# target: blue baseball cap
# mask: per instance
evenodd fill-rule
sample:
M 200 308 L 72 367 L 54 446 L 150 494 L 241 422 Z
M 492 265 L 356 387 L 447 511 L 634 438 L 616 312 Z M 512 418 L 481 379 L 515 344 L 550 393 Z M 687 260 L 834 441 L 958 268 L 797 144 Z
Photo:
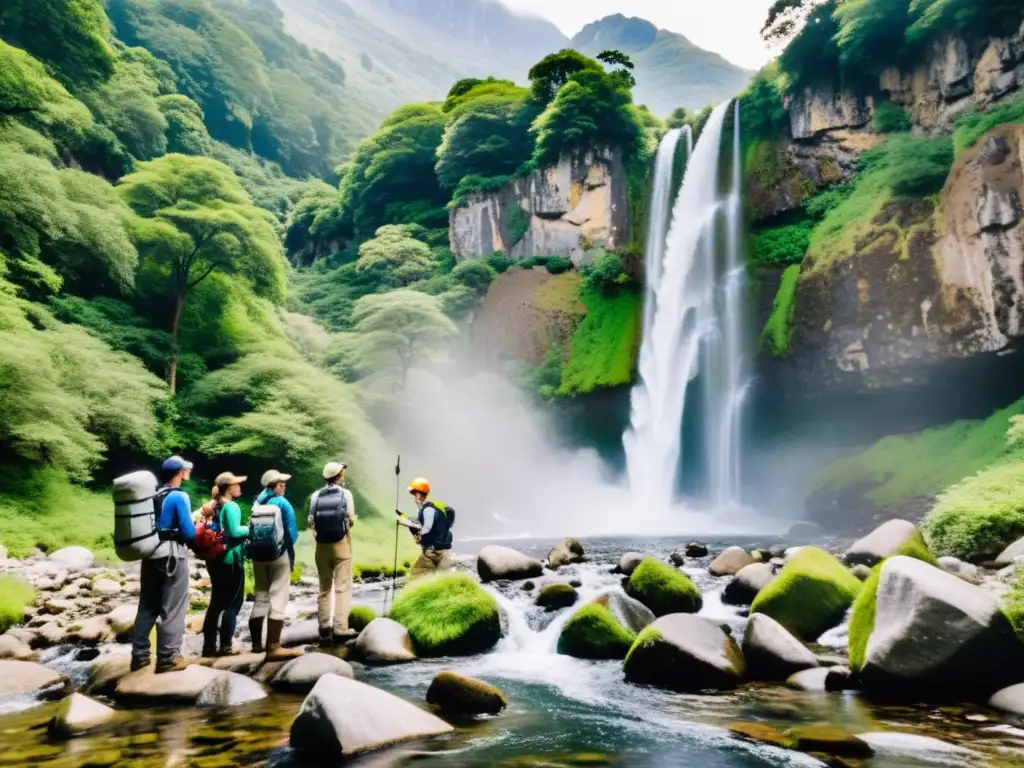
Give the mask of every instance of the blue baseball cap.
M 187 461 L 180 456 L 174 455 L 165 460 L 162 465 L 162 470 L 167 471 L 173 471 L 190 470 L 193 468 L 193 464 Z

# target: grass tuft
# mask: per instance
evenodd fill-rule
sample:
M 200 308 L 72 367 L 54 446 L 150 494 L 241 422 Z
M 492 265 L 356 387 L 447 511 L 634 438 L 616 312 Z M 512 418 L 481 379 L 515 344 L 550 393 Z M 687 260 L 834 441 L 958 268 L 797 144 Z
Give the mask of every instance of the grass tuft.
M 955 150 L 957 154 L 973 147 L 982 136 L 1000 125 L 1024 123 L 1024 97 L 1020 97 L 1001 103 L 983 112 L 972 112 L 959 117 L 956 121 L 956 127 L 953 139 Z
M 0 576 L 0 635 L 11 627 L 23 623 L 25 618 L 25 607 L 33 605 L 35 600 L 35 591 L 32 586 L 16 578 L 8 576 Z

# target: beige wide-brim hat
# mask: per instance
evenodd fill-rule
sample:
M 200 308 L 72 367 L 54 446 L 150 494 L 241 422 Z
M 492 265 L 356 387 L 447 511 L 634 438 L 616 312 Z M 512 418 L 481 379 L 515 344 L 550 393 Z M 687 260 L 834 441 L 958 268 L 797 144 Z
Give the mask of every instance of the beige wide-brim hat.
M 238 476 L 230 472 L 223 472 L 215 478 L 215 486 L 222 487 L 237 484 L 242 484 L 247 480 L 247 476 Z
M 291 479 L 292 475 L 282 473 L 275 469 L 271 469 L 264 473 L 261 478 L 261 484 L 264 488 L 281 482 L 285 482 Z
M 343 470 L 347 469 L 347 465 L 343 462 L 330 462 L 325 465 L 322 473 L 323 479 L 330 479 L 339 475 Z

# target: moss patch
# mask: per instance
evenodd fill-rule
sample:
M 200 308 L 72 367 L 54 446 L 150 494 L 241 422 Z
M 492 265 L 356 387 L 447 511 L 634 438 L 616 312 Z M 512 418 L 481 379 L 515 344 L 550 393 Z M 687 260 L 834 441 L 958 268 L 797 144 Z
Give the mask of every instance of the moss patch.
M 1005 596 L 1004 611 L 1018 636 L 1024 643 L 1024 566 L 1016 566 L 1011 581 L 1011 591 Z
M 762 332 L 762 343 L 765 351 L 777 357 L 783 358 L 788 355 L 790 346 L 790 327 L 795 307 L 794 299 L 800 271 L 799 263 L 786 268 L 783 272 L 780 284 L 773 303 L 772 313 Z
M 861 589 L 861 582 L 830 554 L 820 548 L 804 547 L 794 555 L 775 579 L 759 592 L 751 607 L 751 613 L 763 613 L 773 618 L 804 642 L 813 642 L 823 633 L 839 623 Z
M 34 604 L 35 592 L 32 586 L 18 579 L 7 576 L 0 576 L 0 635 L 11 627 L 23 623 L 25 618 L 24 608 Z
M 391 618 L 406 627 L 416 647 L 417 653 L 422 656 L 464 655 L 482 652 L 496 644 L 501 635 L 499 610 L 496 601 L 467 574 L 455 573 L 427 578 L 407 586 L 400 591 L 389 614 Z
M 700 591 L 686 575 L 667 564 L 650 557 L 645 557 L 632 573 L 626 587 L 627 594 L 642 603 L 658 617 L 673 613 L 696 613 L 701 609 L 703 601 Z
M 564 625 L 558 643 L 558 653 L 584 659 L 624 659 L 636 639 L 632 632 L 621 625 L 608 608 L 598 603 L 592 602 L 581 607 Z
M 1024 97 L 1020 97 L 1001 103 L 983 112 L 974 112 L 963 115 L 956 120 L 956 129 L 954 135 L 954 143 L 955 151 L 959 153 L 971 148 L 987 133 L 1000 125 L 1024 123 Z
M 557 583 L 559 584 L 550 584 L 542 588 L 539 592 L 535 601 L 536 605 L 551 610 L 568 607 L 574 605 L 578 598 L 578 594 L 575 588 L 568 584 Z
M 624 666 L 628 665 L 631 659 L 640 649 L 649 648 L 661 641 L 662 637 L 661 632 L 651 624 L 640 632 L 629 649 L 624 661 Z
M 360 632 L 372 621 L 377 617 L 377 613 L 372 607 L 363 605 L 357 605 L 352 607 L 349 613 L 349 627 L 355 631 Z
M 858 674 L 863 668 L 866 654 L 866 647 L 874 629 L 876 608 L 877 590 L 884 561 L 873 568 L 869 577 L 863 584 L 862 588 L 854 602 L 848 637 L 848 651 L 851 669 Z
M 570 339 L 568 358 L 563 368 L 558 395 L 569 396 L 586 393 L 598 388 L 620 386 L 631 382 L 640 338 L 642 303 L 640 294 L 631 290 L 624 290 L 608 298 L 595 291 L 583 290 L 579 296 L 587 312 Z
M 897 551 L 894 555 L 901 555 L 911 557 L 927 563 L 935 567 L 939 567 L 938 561 L 928 547 L 921 533 L 915 530 L 915 532 Z

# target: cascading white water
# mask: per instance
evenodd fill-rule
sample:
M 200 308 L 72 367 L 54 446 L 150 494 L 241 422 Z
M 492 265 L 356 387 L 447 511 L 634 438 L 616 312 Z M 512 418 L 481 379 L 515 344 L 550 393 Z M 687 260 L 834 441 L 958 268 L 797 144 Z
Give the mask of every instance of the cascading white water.
M 722 134 L 730 104 L 726 102 L 714 109 L 688 162 L 681 188 L 674 204 L 671 225 L 663 246 L 653 225 L 660 212 L 653 210 L 646 259 L 648 300 L 654 311 L 645 310 L 644 334 L 639 363 L 640 380 L 632 392 L 631 424 L 624 437 L 630 489 L 643 504 L 665 509 L 674 503 L 678 472 L 683 455 L 682 424 L 688 385 L 700 372 L 703 397 L 701 444 L 694 449 L 703 457 L 710 500 L 719 506 L 739 500 L 740 413 L 743 397 L 743 276 L 739 229 L 741 221 L 739 142 L 739 116 L 736 110 L 730 190 L 724 200 L 719 191 L 719 169 Z M 659 149 L 655 178 L 661 175 L 673 155 Z M 717 237 L 723 215 L 725 232 L 724 254 Z

